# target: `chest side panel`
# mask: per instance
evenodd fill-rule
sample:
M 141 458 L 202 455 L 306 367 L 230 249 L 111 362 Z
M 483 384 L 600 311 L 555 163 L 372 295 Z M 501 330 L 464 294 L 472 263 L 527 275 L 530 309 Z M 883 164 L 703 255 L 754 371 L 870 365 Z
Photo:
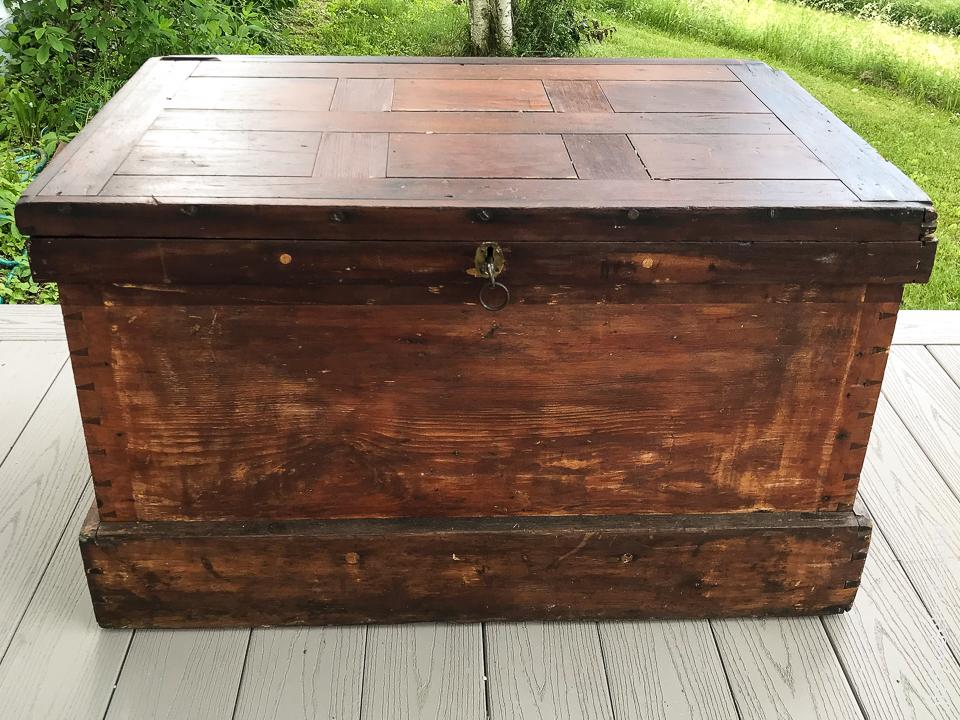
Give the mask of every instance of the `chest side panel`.
M 732 512 L 765 509 L 814 511 L 852 504 L 860 456 L 849 457 L 843 441 L 866 442 L 862 429 L 840 432 L 851 412 L 868 411 L 874 384 L 854 389 L 863 315 L 881 307 L 857 302 L 770 302 L 770 288 L 753 288 L 712 303 L 700 290 L 683 299 L 680 285 L 668 296 L 630 304 L 523 304 L 492 317 L 471 306 L 302 304 L 277 293 L 275 306 L 259 304 L 270 291 L 237 289 L 233 302 L 175 286 L 166 294 L 192 294 L 194 304 L 146 304 L 149 294 L 73 309 L 84 321 L 68 322 L 79 386 L 88 386 L 89 403 L 81 403 L 101 498 L 120 519 L 210 519 Z

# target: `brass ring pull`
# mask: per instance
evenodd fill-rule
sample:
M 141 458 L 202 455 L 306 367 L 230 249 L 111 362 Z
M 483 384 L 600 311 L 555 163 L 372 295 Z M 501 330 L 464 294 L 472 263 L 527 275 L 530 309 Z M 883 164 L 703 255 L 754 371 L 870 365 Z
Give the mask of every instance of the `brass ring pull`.
M 510 297 L 509 289 L 503 284 L 495 280 L 490 284 L 484 284 L 481 288 L 479 296 L 481 305 L 488 311 L 496 312 L 502 309 L 509 303 Z M 502 292 L 502 299 L 498 302 L 491 302 L 487 299 L 497 288 Z
M 508 288 L 495 278 L 504 270 L 505 262 L 502 250 L 496 243 L 484 243 L 477 250 L 475 258 L 476 275 L 489 279 L 489 283 L 484 283 L 481 287 L 479 295 L 480 303 L 486 310 L 495 312 L 504 308 L 510 302 L 510 293 Z M 492 298 L 498 295 L 497 299 Z

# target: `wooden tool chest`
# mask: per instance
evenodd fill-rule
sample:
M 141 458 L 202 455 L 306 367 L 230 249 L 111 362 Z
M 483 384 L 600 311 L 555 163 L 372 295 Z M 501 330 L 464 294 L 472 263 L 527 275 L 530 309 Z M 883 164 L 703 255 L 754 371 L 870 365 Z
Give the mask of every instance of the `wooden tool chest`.
M 97 499 L 80 541 L 98 619 L 106 626 L 179 627 L 440 620 L 689 617 L 837 612 L 850 607 L 870 541 L 870 523 L 852 509 L 903 285 L 926 280 L 933 264 L 935 214 L 926 195 L 789 78 L 761 63 L 724 60 L 541 60 L 267 57 L 177 57 L 152 59 L 39 176 L 17 207 L 17 224 L 31 236 L 34 274 L 58 282 Z

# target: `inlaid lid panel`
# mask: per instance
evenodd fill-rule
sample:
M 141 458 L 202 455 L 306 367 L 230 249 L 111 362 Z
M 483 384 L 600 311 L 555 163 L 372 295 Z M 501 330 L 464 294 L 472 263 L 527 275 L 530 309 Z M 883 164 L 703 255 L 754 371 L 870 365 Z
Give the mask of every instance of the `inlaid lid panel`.
M 17 209 L 22 229 L 36 235 L 230 237 L 390 238 L 391 229 L 372 220 L 443 209 L 449 233 L 468 230 L 478 216 L 509 225 L 579 218 L 578 233 L 609 233 L 633 223 L 647 233 L 665 213 L 697 214 L 717 220 L 708 239 L 739 239 L 754 217 L 835 218 L 833 240 L 863 239 L 863 218 L 887 219 L 886 240 L 917 239 L 930 199 L 913 183 L 785 75 L 761 63 L 720 60 L 558 60 L 234 57 L 152 59 L 33 183 Z

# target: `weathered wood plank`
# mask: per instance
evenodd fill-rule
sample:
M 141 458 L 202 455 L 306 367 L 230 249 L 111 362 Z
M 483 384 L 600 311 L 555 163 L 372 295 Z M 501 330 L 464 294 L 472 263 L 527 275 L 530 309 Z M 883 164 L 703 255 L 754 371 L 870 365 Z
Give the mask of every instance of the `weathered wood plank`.
M 600 85 L 608 101 L 616 112 L 699 112 L 768 113 L 768 108 L 742 83 L 723 83 L 692 81 L 685 82 L 667 81 L 601 81 Z
M 194 61 L 167 62 L 151 60 L 137 75 L 131 92 L 118 94 L 81 132 L 61 153 L 65 157 L 61 165 L 55 157 L 49 169 L 62 168 L 54 175 L 43 172 L 31 186 L 27 192 L 52 196 L 67 195 L 97 195 L 129 152 L 133 144 L 150 126 L 171 95 L 184 83 L 198 63 Z
M 711 629 L 708 621 L 654 621 L 650 622 L 600 622 L 599 627 L 614 716 L 619 719 L 642 718 L 652 720 L 736 720 L 738 715 Z
M 74 506 L 90 475 L 71 372 L 67 368 L 61 371 L 0 468 L 0 604 L 0 655 L 7 646 L 30 601 L 46 565 L 57 546 Z M 72 525 L 68 533 L 71 551 L 76 543 L 75 529 Z M 69 560 L 78 561 L 74 552 Z
M 849 613 L 824 618 L 825 627 L 859 701 L 870 720 L 902 720 L 922 718 L 949 720 L 960 717 L 960 668 L 935 623 L 926 610 L 882 533 L 875 528 L 857 599 Z
M 960 502 L 931 463 L 915 439 L 886 399 L 881 398 L 860 485 L 861 495 L 911 582 L 956 656 L 960 656 Z M 917 393 L 924 392 L 924 388 L 913 386 Z
M 819 618 L 758 619 L 711 621 L 740 715 L 741 720 L 767 720 L 773 717 L 784 720 L 853 720 L 863 716 Z
M 490 623 L 484 627 L 489 681 L 489 717 L 493 720 L 539 720 L 543 718 L 563 718 L 567 720 L 610 720 L 614 717 L 604 669 L 603 657 L 596 622 L 578 622 L 558 624 L 528 623 L 515 624 Z
M 252 130 L 279 131 L 372 132 L 512 133 L 517 134 L 566 133 L 675 133 L 789 134 L 787 128 L 771 113 L 750 114 L 685 112 L 675 113 L 615 113 L 582 112 L 524 113 L 485 111 L 458 112 L 395 112 L 365 111 L 313 112 L 201 110 L 173 110 L 160 113 L 153 128 L 172 130 Z
M 391 134 L 387 175 L 393 178 L 576 178 L 561 135 L 435 134 Z
M 0 340 L 0 388 L 2 388 L 4 408 L 0 428 L 0 458 L 1 462 L 33 413 L 41 399 L 50 387 L 67 358 L 68 350 L 64 340 L 51 340 L 31 342 L 21 342 Z
M 196 718 L 204 720 L 229 720 L 233 715 L 250 630 L 219 630 L 215 631 L 139 631 L 134 636 L 105 720 L 177 720 L 181 718 Z
M 360 714 L 366 628 L 353 626 L 332 628 L 305 628 L 253 629 L 236 706 L 235 720 L 313 720 L 320 717 L 341 720 L 359 720 Z
M 231 78 L 213 78 L 196 76 L 188 78 L 175 92 L 169 94 L 164 103 L 164 108 L 207 109 L 309 111 L 329 110 L 337 81 L 329 78 L 292 78 L 276 79 L 243 77 Z
M 552 108 L 542 82 L 538 79 L 427 80 L 419 78 L 403 78 L 395 80 L 392 107 L 393 111 L 498 111 L 551 112 Z
M 59 305 L 2 305 L 0 309 L 0 341 L 65 341 L 65 336 L 62 314 Z
M 902 310 L 898 315 L 893 344 L 916 345 L 960 345 L 960 311 L 952 310 Z
M 91 522 L 85 527 L 81 545 L 100 622 L 111 626 L 198 627 L 375 622 L 514 620 L 713 617 L 765 614 L 815 614 L 847 607 L 854 597 L 870 530 L 854 513 L 742 513 L 722 516 L 479 518 L 461 519 L 264 522 Z
M 843 399 L 848 359 L 854 351 L 861 306 L 775 303 L 621 305 L 592 303 L 588 314 L 577 304 L 515 305 L 494 318 L 478 308 L 453 305 L 150 305 L 128 297 L 125 303 L 106 301 L 101 312 L 84 309 L 84 327 L 102 356 L 78 355 L 76 363 L 93 362 L 99 393 L 83 403 L 89 437 L 104 451 L 93 463 L 94 480 L 114 483 L 98 490 L 103 512 L 124 520 L 214 520 L 469 516 L 707 513 L 753 510 L 817 511 L 852 505 L 855 489 L 838 473 L 826 474 L 838 441 L 834 413 Z M 162 265 L 168 273 L 201 265 L 166 255 Z M 368 261 L 357 260 L 347 275 L 362 276 Z M 472 264 L 472 246 L 455 274 Z M 292 262 L 279 268 L 307 263 L 292 249 Z M 343 327 L 351 328 L 351 344 L 343 345 Z M 202 443 L 183 444 L 183 437 L 205 437 Z M 369 255 L 373 272 L 384 256 Z M 725 377 L 724 391 L 716 391 L 716 377 Z M 109 329 L 124 327 L 122 343 Z M 216 254 L 203 262 L 228 264 Z M 177 284 L 164 286 L 183 298 Z M 86 348 L 78 331 L 77 352 Z M 75 286 L 62 285 L 67 298 Z
M 76 546 L 76 537 L 91 502 L 92 494 L 89 489 L 84 494 L 57 546 L 51 562 L 43 573 L 39 586 L 0 666 L 0 708 L 14 708 L 16 717 L 49 720 L 100 720 L 104 715 L 131 639 L 132 631 L 105 631 L 98 627 L 91 609 L 90 598 Z
M 642 80 L 694 80 L 737 81 L 724 62 L 702 63 L 653 64 L 646 60 L 617 62 L 586 58 L 580 63 L 558 62 L 556 58 L 519 62 L 512 58 L 499 58 L 478 63 L 478 58 L 415 59 L 405 58 L 367 58 L 368 62 L 360 62 L 353 58 L 304 58 L 287 62 L 263 61 L 259 57 L 245 62 L 233 61 L 202 64 L 194 74 L 198 76 L 219 77 L 314 77 L 476 79 L 503 80 L 517 79 Z
M 883 387 L 883 391 L 910 432 L 938 472 L 955 493 L 960 497 L 960 388 L 926 348 L 917 346 L 899 346 L 891 350 Z
M 405 720 L 415 718 L 425 720 L 485 720 L 486 714 L 482 628 L 479 624 L 467 625 L 418 624 L 414 625 L 373 627 L 368 630 L 363 676 L 362 718 L 372 720 Z
M 808 147 L 864 201 L 892 200 L 929 202 L 927 195 L 901 171 L 883 158 L 874 149 L 787 75 L 762 63 L 750 63 L 730 67 L 734 74 Z

